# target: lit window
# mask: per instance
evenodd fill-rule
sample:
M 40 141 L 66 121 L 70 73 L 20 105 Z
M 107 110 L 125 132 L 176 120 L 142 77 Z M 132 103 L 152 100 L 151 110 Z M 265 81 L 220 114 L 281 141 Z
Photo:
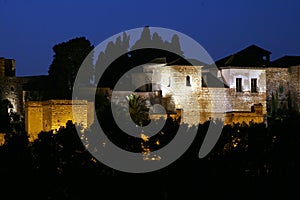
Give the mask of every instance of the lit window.
M 242 78 L 236 78 L 236 92 L 242 92 Z

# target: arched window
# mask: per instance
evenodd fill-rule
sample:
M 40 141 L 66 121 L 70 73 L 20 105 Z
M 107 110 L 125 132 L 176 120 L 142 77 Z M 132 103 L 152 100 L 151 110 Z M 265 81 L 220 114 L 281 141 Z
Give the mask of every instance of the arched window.
M 186 76 L 186 86 L 191 86 L 190 77 L 191 76 Z
M 10 88 L 12 92 L 14 91 L 14 87 L 12 85 L 11 88 Z

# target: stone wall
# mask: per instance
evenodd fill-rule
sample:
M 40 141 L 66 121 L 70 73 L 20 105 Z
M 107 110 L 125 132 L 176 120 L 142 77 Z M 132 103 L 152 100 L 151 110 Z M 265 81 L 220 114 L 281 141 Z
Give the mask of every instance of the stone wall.
M 265 118 L 262 112 L 263 112 L 263 106 L 260 104 L 256 104 L 252 106 L 252 110 L 247 112 L 247 111 L 226 112 L 224 120 L 225 118 L 224 124 L 228 124 L 232 125 L 238 123 L 243 124 L 241 123 L 245 123 L 249 125 L 251 123 L 263 123 L 265 122 Z
M 289 67 L 288 72 L 289 72 L 289 76 L 291 92 L 292 107 L 299 112 L 300 112 L 300 77 L 300 66 L 291 66 L 293 67 Z
M 0 78 L 3 77 L 15 77 L 15 65 L 16 63 L 14 59 L 8 59 L 1 57 L 0 60 Z
M 200 113 L 200 123 L 203 123 L 211 119 L 223 119 L 224 117 L 224 113 L 230 110 L 231 105 L 228 96 L 228 89 L 226 88 L 213 88 L 203 87 L 200 93 L 198 100 L 200 107 L 199 111 Z
M 23 112 L 22 101 L 22 79 L 15 77 L 2 77 L 4 78 L 0 78 L 0 97 L 3 101 L 3 99 L 7 99 L 12 103 L 13 107 L 13 111 L 19 114 L 22 114 Z
M 234 67 L 228 68 L 222 69 L 222 76 L 229 87 L 228 92 L 227 98 L 231 105 L 227 108 L 227 111 L 250 111 L 252 106 L 255 104 L 262 104 L 264 109 L 262 114 L 266 114 L 266 95 L 268 84 L 267 86 L 267 81 L 265 68 Z M 239 92 L 236 91 L 236 79 L 241 77 L 242 81 L 242 90 Z M 257 82 L 256 92 L 251 92 L 251 80 L 256 78 Z
M 252 93 L 248 92 L 236 93 L 235 89 L 225 88 L 207 88 L 203 87 L 200 94 L 199 98 L 200 110 L 200 123 L 203 123 L 208 120 L 213 119 L 219 119 L 224 121 L 228 124 L 228 120 L 230 121 L 243 122 L 248 123 L 253 120 L 260 123 L 266 114 L 266 106 L 265 93 Z M 254 105 L 261 105 L 261 112 L 257 113 L 253 113 Z M 236 117 L 231 117 L 234 115 Z
M 147 73 L 147 77 L 149 77 L 149 73 L 152 73 L 151 81 L 153 84 L 152 89 L 156 91 L 161 91 L 161 105 L 166 109 L 169 114 L 174 113 L 179 109 L 182 111 L 181 122 L 191 125 L 196 125 L 212 119 L 220 119 L 224 121 L 226 116 L 230 122 L 235 120 L 248 122 L 251 121 L 261 122 L 266 114 L 266 74 L 264 69 L 260 68 L 251 70 L 242 68 L 243 69 L 226 69 L 224 72 L 225 79 L 229 84 L 230 88 L 225 87 L 208 87 L 202 86 L 202 66 L 158 66 L 151 65 L 149 68 L 145 67 L 144 69 Z M 125 98 L 120 94 L 127 95 L 131 92 L 118 91 L 112 100 L 114 102 L 120 105 L 121 101 Z M 243 81 L 243 92 L 236 92 L 235 85 L 235 78 L 242 77 Z M 257 78 L 257 92 L 251 92 L 251 78 Z M 253 113 L 253 105 L 261 105 L 261 114 Z M 138 94 L 145 97 L 147 99 L 151 98 L 151 92 L 145 93 L 139 92 Z M 156 118 L 160 116 L 158 112 L 156 117 L 152 116 L 152 118 Z M 142 77 L 140 73 L 138 77 Z M 164 117 L 167 115 L 160 115 Z M 231 114 L 225 114 L 230 112 Z M 232 114 L 234 112 L 234 118 Z
M 226 111 L 251 111 L 251 107 L 256 104 L 262 104 L 263 107 L 262 114 L 265 115 L 267 114 L 266 105 L 267 104 L 266 99 L 266 92 L 259 92 L 255 93 L 247 92 L 242 92 L 236 93 L 238 92 L 233 91 L 233 89 L 229 89 L 228 91 L 229 93 L 228 97 L 231 107 L 231 108 Z
M 229 83 L 230 88 L 220 87 L 202 87 L 202 81 L 201 66 L 165 66 L 163 67 L 157 67 L 154 71 L 153 76 L 154 82 L 159 83 L 157 89 L 161 89 L 164 98 L 169 97 L 174 99 L 175 109 L 182 109 L 183 111 L 182 121 L 191 125 L 202 123 L 211 119 L 220 119 L 224 120 L 225 114 L 228 112 L 244 112 L 243 117 L 233 118 L 232 119 L 244 120 L 248 123 L 254 116 L 251 109 L 252 109 L 254 105 L 259 104 L 262 106 L 261 116 L 256 121 L 260 122 L 266 114 L 266 77 L 265 70 L 261 68 L 251 70 L 247 69 L 232 69 L 225 71 L 225 79 L 227 83 Z M 236 92 L 235 85 L 235 78 L 242 77 L 243 81 L 243 92 Z M 251 78 L 257 78 L 257 92 L 251 92 Z M 187 86 L 187 77 L 190 77 L 190 86 Z
M 0 133 L 0 146 L 4 145 L 5 141 L 5 133 Z
M 40 76 L 30 76 L 26 77 L 0 77 L 0 99 L 7 99 L 12 103 L 13 107 L 13 111 L 22 116 L 24 116 L 25 97 L 24 96 L 23 84 L 27 83 L 32 80 L 39 77 Z
M 300 111 L 299 103 L 300 101 L 300 66 L 292 66 L 290 67 L 271 67 L 267 68 L 266 72 L 267 76 L 267 97 L 266 97 L 268 104 L 268 110 L 271 114 L 272 111 L 271 109 L 272 101 L 276 105 L 276 109 L 286 110 L 291 109 Z M 273 95 L 273 100 L 271 99 Z
M 30 137 L 30 142 L 37 138 L 39 133 L 42 131 L 51 131 L 49 130 L 57 131 L 61 127 L 66 125 L 67 121 L 71 120 L 73 123 L 80 124 L 84 128 L 88 128 L 94 121 L 94 104 L 85 100 L 50 100 L 46 101 L 30 101 L 26 102 L 25 111 L 25 128 Z
M 290 89 L 290 81 L 289 69 L 287 68 L 270 67 L 266 69 L 267 90 L 266 99 L 268 103 L 267 104 L 268 112 L 271 112 L 272 96 L 278 100 L 276 100 L 277 108 L 287 109 L 288 105 L 288 96 Z
M 162 90 L 162 96 L 170 99 L 171 106 L 174 103 L 174 113 L 176 109 L 182 109 L 184 113 L 181 119 L 184 123 L 191 125 L 199 124 L 200 119 L 199 110 L 200 110 L 199 99 L 200 94 L 202 85 L 201 74 L 201 70 L 202 66 L 178 66 L 170 66 L 158 67 L 153 70 L 152 82 L 157 83 L 157 90 Z
M 38 101 L 34 102 L 35 101 L 29 101 L 31 102 L 26 102 L 25 111 L 25 130 L 29 136 L 30 140 L 32 141 L 37 138 L 38 134 L 42 131 L 45 131 L 44 126 L 45 122 L 43 116 L 43 111 L 44 113 L 42 102 Z

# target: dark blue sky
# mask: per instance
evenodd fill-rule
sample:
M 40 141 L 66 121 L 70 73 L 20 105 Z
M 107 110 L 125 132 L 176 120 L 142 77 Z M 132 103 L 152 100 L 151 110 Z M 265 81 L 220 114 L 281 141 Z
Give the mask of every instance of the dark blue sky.
M 272 52 L 271 61 L 284 55 L 300 55 L 300 1 L 294 0 L 196 0 L 174 0 L 170 1 L 156 0 L 147 1 L 137 0 L 128 1 L 120 0 L 95 1 L 87 0 L 53 0 L 49 1 L 29 0 L 0 0 L 0 57 L 12 58 L 16 60 L 17 76 L 48 74 L 48 70 L 53 58 L 52 47 L 56 44 L 67 41 L 75 37 L 84 36 L 96 46 L 101 42 L 113 35 L 130 29 L 142 27 L 146 25 L 171 29 L 181 32 L 191 37 L 204 47 L 214 60 L 218 59 L 240 50 L 253 43 Z

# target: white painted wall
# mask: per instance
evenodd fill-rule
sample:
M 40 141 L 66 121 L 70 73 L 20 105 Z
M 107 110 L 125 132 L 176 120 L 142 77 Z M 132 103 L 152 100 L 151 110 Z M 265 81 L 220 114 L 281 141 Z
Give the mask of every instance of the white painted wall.
M 265 69 L 261 68 L 257 69 L 241 68 L 227 68 L 225 69 L 221 69 L 221 72 L 227 84 L 228 84 L 230 88 L 235 89 L 236 89 L 236 78 L 242 78 L 242 88 L 243 92 L 250 92 L 251 90 L 251 79 L 256 77 L 257 81 L 258 92 L 262 92 L 260 93 L 266 92 L 266 73 Z

